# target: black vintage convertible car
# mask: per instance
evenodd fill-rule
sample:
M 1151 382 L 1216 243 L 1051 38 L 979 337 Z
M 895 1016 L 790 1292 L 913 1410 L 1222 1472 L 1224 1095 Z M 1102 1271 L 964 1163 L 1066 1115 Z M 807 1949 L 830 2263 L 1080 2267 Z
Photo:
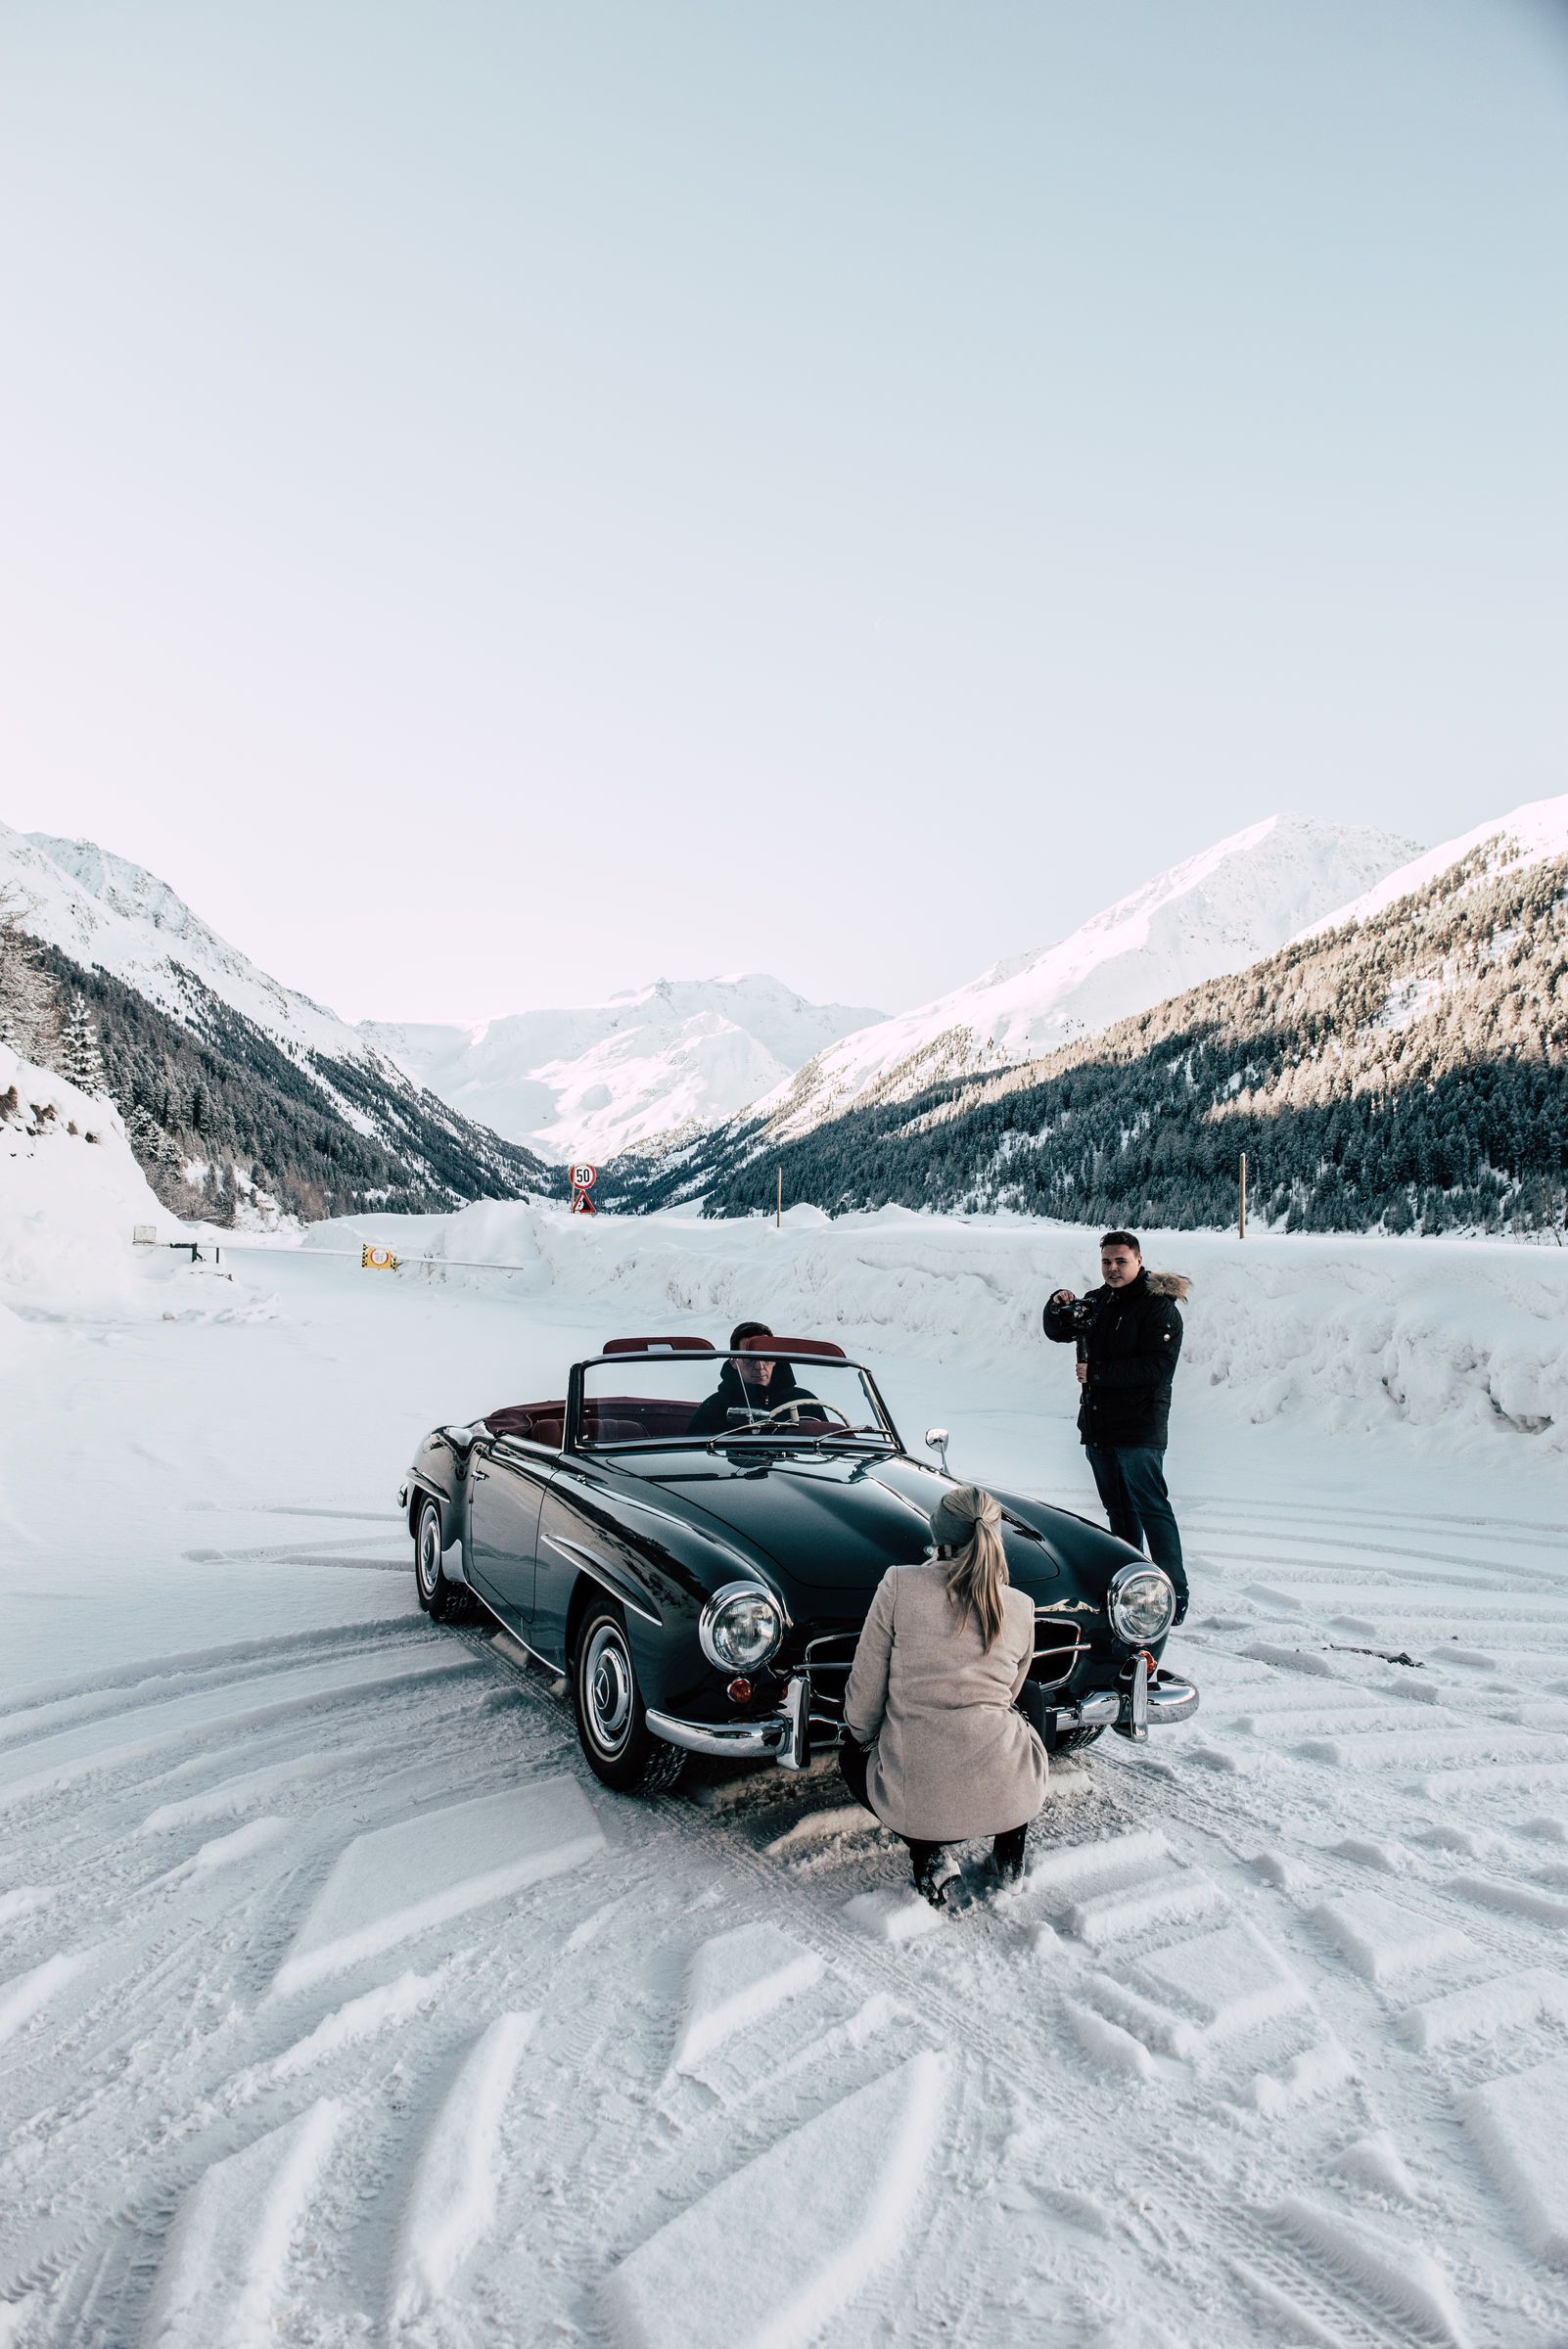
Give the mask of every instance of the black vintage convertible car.
M 500 1407 L 472 1425 L 438 1428 L 421 1443 L 400 1497 L 413 1538 L 419 1602 L 437 1620 L 481 1608 L 538 1661 L 569 1678 L 583 1753 L 601 1781 L 623 1792 L 651 1793 L 672 1785 L 688 1753 L 769 1760 L 796 1771 L 842 1735 L 842 1698 L 863 1616 L 885 1568 L 930 1554 L 929 1517 L 948 1479 L 943 1431 L 928 1433 L 942 1469 L 909 1455 L 869 1372 L 828 1341 L 768 1338 L 722 1355 L 698 1338 L 620 1338 L 571 1368 L 566 1399 Z M 1135 1739 L 1197 1709 L 1197 1689 L 1160 1664 L 1175 1603 L 1167 1576 L 1120 1540 L 1069 1512 L 1000 1492 L 1010 1579 L 1036 1601 L 1038 1634 L 1029 1708 L 1054 1749 L 1083 1745 L 1110 1727 Z

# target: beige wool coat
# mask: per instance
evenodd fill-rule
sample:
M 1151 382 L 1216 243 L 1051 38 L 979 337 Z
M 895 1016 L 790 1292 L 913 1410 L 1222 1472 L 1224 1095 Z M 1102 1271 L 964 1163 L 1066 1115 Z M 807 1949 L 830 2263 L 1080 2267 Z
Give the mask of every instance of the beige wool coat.
M 1036 1612 L 1028 1595 L 1010 1587 L 1005 1592 L 1003 1628 L 988 1652 L 973 1615 L 962 1623 L 946 1592 L 944 1566 L 930 1561 L 889 1568 L 879 1585 L 856 1647 L 845 1702 L 845 1726 L 860 1745 L 871 1747 L 866 1788 L 875 1814 L 896 1832 L 923 1842 L 956 1842 L 1001 1834 L 1033 1820 L 1045 1795 L 1048 1760 L 1038 1734 L 1014 1705 L 1033 1659 Z

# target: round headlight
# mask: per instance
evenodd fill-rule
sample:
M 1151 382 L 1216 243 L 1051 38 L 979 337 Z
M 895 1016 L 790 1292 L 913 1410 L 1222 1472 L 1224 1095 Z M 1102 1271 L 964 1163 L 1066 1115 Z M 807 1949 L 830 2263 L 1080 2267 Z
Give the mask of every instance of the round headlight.
M 708 1659 L 725 1672 L 750 1671 L 766 1660 L 778 1646 L 784 1632 L 784 1615 L 777 1599 L 764 1587 L 738 1582 L 722 1588 L 706 1603 L 699 1621 L 699 1639 Z
M 1139 1647 L 1161 1639 L 1169 1629 L 1176 1606 L 1174 1587 L 1163 1570 L 1150 1565 L 1128 1565 L 1118 1570 L 1111 1580 L 1108 1592 L 1108 1609 L 1113 1628 L 1122 1639 Z

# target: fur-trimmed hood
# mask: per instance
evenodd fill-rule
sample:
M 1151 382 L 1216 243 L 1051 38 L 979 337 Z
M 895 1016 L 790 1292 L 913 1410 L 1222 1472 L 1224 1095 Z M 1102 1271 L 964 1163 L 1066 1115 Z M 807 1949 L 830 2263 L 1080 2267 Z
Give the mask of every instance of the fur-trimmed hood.
M 1189 1277 L 1178 1273 L 1159 1272 L 1148 1272 L 1147 1279 L 1149 1292 L 1155 1296 L 1184 1301 L 1190 1294 L 1192 1283 Z

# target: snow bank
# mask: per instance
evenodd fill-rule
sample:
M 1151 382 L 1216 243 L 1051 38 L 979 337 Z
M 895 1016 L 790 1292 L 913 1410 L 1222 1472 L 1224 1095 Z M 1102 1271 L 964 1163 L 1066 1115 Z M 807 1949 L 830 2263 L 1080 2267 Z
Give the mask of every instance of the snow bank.
M 1033 1378 L 1061 1370 L 1040 1335 L 1040 1305 L 1054 1286 L 1085 1287 L 1097 1278 L 1097 1229 L 1029 1220 L 928 1218 L 898 1208 L 832 1221 L 797 1209 L 783 1219 L 709 1221 L 690 1216 L 573 1218 L 552 1205 L 483 1203 L 446 1217 L 365 1219 L 314 1227 L 305 1245 L 344 1249 L 369 1237 L 397 1247 L 408 1276 L 604 1305 L 606 1335 L 662 1312 L 674 1329 L 697 1321 L 719 1343 L 741 1315 L 765 1317 L 780 1334 L 831 1334 L 855 1351 L 912 1356 Z M 1334 1431 L 1382 1432 L 1395 1424 L 1439 1435 L 1444 1450 L 1519 1442 L 1522 1458 L 1568 1451 L 1568 1251 L 1480 1241 L 1146 1232 L 1149 1265 L 1193 1276 L 1176 1407 L 1190 1409 L 1205 1392 L 1254 1423 L 1306 1418 Z
M 118 1114 L 107 1100 L 84 1092 L 0 1043 L 0 1364 L 18 1347 L 20 1331 L 12 1306 L 52 1313 L 113 1311 L 130 1303 L 134 1276 L 132 1226 L 151 1223 L 165 1237 L 178 1227 L 152 1192 L 130 1149 Z

